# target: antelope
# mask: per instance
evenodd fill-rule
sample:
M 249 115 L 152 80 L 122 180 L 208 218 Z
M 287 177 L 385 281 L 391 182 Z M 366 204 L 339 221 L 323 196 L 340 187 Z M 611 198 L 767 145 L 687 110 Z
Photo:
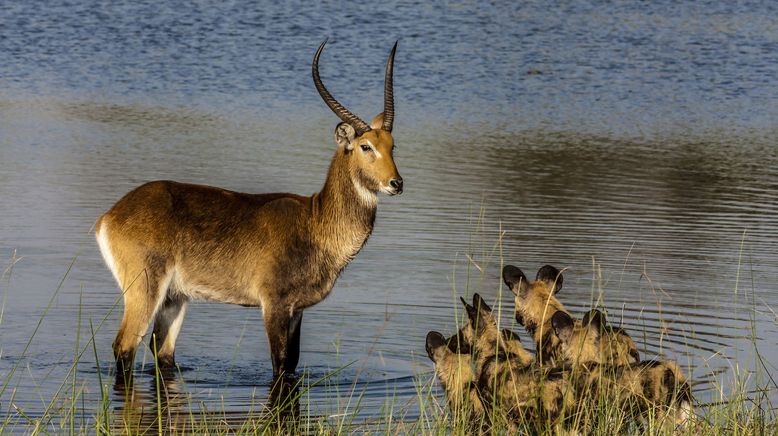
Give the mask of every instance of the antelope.
M 324 86 L 319 75 L 319 59 L 327 40 L 318 47 L 312 62 L 312 76 L 315 87 L 326 104 L 341 120 L 334 132 L 337 147 L 322 190 L 310 196 L 281 193 L 254 194 L 235 192 L 215 187 L 164 181 L 147 183 L 129 192 L 98 219 L 95 225 L 97 241 L 102 255 L 123 293 L 124 313 L 113 347 L 115 359 L 124 371 L 131 371 L 135 353 L 153 318 L 153 343 L 160 367 L 174 367 L 175 344 L 183 323 L 187 304 L 192 299 L 203 299 L 261 308 L 270 348 L 274 376 L 293 375 L 299 360 L 302 311 L 327 297 L 340 273 L 359 252 L 373 231 L 379 192 L 394 196 L 403 192 L 403 181 L 394 162 L 392 129 L 394 117 L 393 66 L 397 43 L 393 46 L 386 65 L 384 91 L 384 110 L 368 124 L 341 105 Z

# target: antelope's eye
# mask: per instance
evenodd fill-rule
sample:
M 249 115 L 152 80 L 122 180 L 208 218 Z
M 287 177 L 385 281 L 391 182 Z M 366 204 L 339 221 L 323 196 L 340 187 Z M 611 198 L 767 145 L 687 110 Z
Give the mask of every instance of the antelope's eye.
M 366 144 L 362 144 L 361 147 L 362 151 L 367 152 L 372 150 L 372 147 L 370 145 Z

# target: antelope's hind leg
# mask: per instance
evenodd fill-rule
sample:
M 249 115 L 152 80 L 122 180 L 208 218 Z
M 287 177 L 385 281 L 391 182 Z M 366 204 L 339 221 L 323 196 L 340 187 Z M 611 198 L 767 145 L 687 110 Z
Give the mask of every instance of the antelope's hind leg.
M 153 346 L 157 347 L 156 352 L 159 368 L 170 369 L 175 368 L 175 347 L 177 336 L 179 335 L 185 315 L 188 299 L 184 296 L 180 294 L 174 294 L 170 289 L 162 305 L 157 312 L 155 319 L 153 333 L 153 339 L 148 343 L 154 353 Z
M 113 344 L 113 349 L 117 364 L 117 376 L 120 371 L 126 373 L 131 371 L 136 350 L 147 330 L 152 319 L 157 311 L 165 300 L 172 277 L 172 270 L 163 261 L 151 259 L 149 261 L 125 269 L 124 280 L 123 292 L 124 300 L 124 311 L 121 325 Z

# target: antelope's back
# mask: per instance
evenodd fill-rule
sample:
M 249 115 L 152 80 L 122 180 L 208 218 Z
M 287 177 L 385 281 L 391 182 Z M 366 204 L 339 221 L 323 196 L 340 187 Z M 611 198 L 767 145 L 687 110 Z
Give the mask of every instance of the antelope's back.
M 264 194 L 245 194 L 208 186 L 181 183 L 170 181 L 154 181 L 142 185 L 128 193 L 97 220 L 96 229 L 99 240 L 103 232 L 113 249 L 120 249 L 124 244 L 139 245 L 162 256 L 172 256 L 180 260 L 190 257 L 228 258 L 240 255 L 243 251 L 268 245 L 283 238 L 285 233 L 297 231 L 304 221 L 309 202 L 307 197 L 284 193 Z

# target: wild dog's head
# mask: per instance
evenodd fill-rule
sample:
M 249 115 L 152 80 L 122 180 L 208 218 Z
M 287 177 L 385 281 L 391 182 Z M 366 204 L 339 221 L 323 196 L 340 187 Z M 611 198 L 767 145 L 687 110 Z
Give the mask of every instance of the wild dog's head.
M 536 329 L 548 323 L 555 311 L 565 311 L 564 307 L 554 295 L 562 289 L 563 279 L 560 271 L 549 265 L 543 266 L 538 272 L 534 281 L 530 283 L 522 271 L 513 265 L 508 265 L 503 268 L 502 276 L 505 283 L 511 290 L 515 297 L 515 314 L 517 322 L 525 327 L 531 335 L 535 335 Z
M 474 348 L 480 336 L 485 343 L 489 339 L 495 339 L 499 336 L 497 320 L 492 313 L 491 309 L 483 300 L 477 292 L 473 297 L 473 305 L 468 304 L 461 296 L 460 300 L 465 308 L 467 317 L 465 318 L 462 326 L 457 333 L 448 340 L 448 344 L 451 351 L 455 352 L 466 353 L 477 352 Z
M 596 308 L 585 314 L 582 320 L 582 325 L 591 325 L 599 327 L 600 339 L 600 362 L 614 365 L 623 365 L 640 362 L 640 356 L 637 346 L 626 331 L 621 328 L 611 326 L 607 321 L 606 315 Z
M 495 343 L 499 340 L 500 332 L 497 320 L 492 311 L 492 309 L 477 293 L 473 295 L 473 305 L 468 304 L 464 299 L 460 297 L 467 314 L 467 321 L 460 332 L 465 341 L 470 344 L 474 352 L 479 353 L 493 348 Z
M 593 362 L 600 363 L 600 332 L 602 328 L 598 325 L 596 320 L 591 320 L 588 324 L 578 323 L 567 313 L 563 311 L 556 311 L 551 318 L 551 322 L 554 333 L 559 339 L 561 343 L 560 347 L 562 356 L 565 361 L 570 364 L 584 364 Z
M 519 336 L 507 329 L 500 330 L 498 321 L 491 308 L 477 292 L 473 297 L 473 305 L 468 304 L 464 299 L 460 298 L 466 310 L 468 317 L 466 322 L 455 337 L 450 340 L 450 346 L 452 350 L 457 350 L 452 346 L 455 341 L 461 348 L 463 343 L 470 346 L 470 350 L 476 357 L 476 374 L 480 373 L 484 361 L 490 357 L 502 352 L 506 357 L 515 356 L 525 365 L 530 365 L 535 357 L 525 350 L 521 343 Z
M 428 355 L 435 365 L 435 372 L 446 393 L 447 399 L 452 412 L 457 413 L 463 411 L 463 407 L 471 407 L 475 410 L 482 408 L 477 393 L 475 375 L 471 365 L 471 354 L 453 352 L 449 347 L 450 339 L 446 339 L 439 332 L 431 331 L 427 334 L 425 347 Z

